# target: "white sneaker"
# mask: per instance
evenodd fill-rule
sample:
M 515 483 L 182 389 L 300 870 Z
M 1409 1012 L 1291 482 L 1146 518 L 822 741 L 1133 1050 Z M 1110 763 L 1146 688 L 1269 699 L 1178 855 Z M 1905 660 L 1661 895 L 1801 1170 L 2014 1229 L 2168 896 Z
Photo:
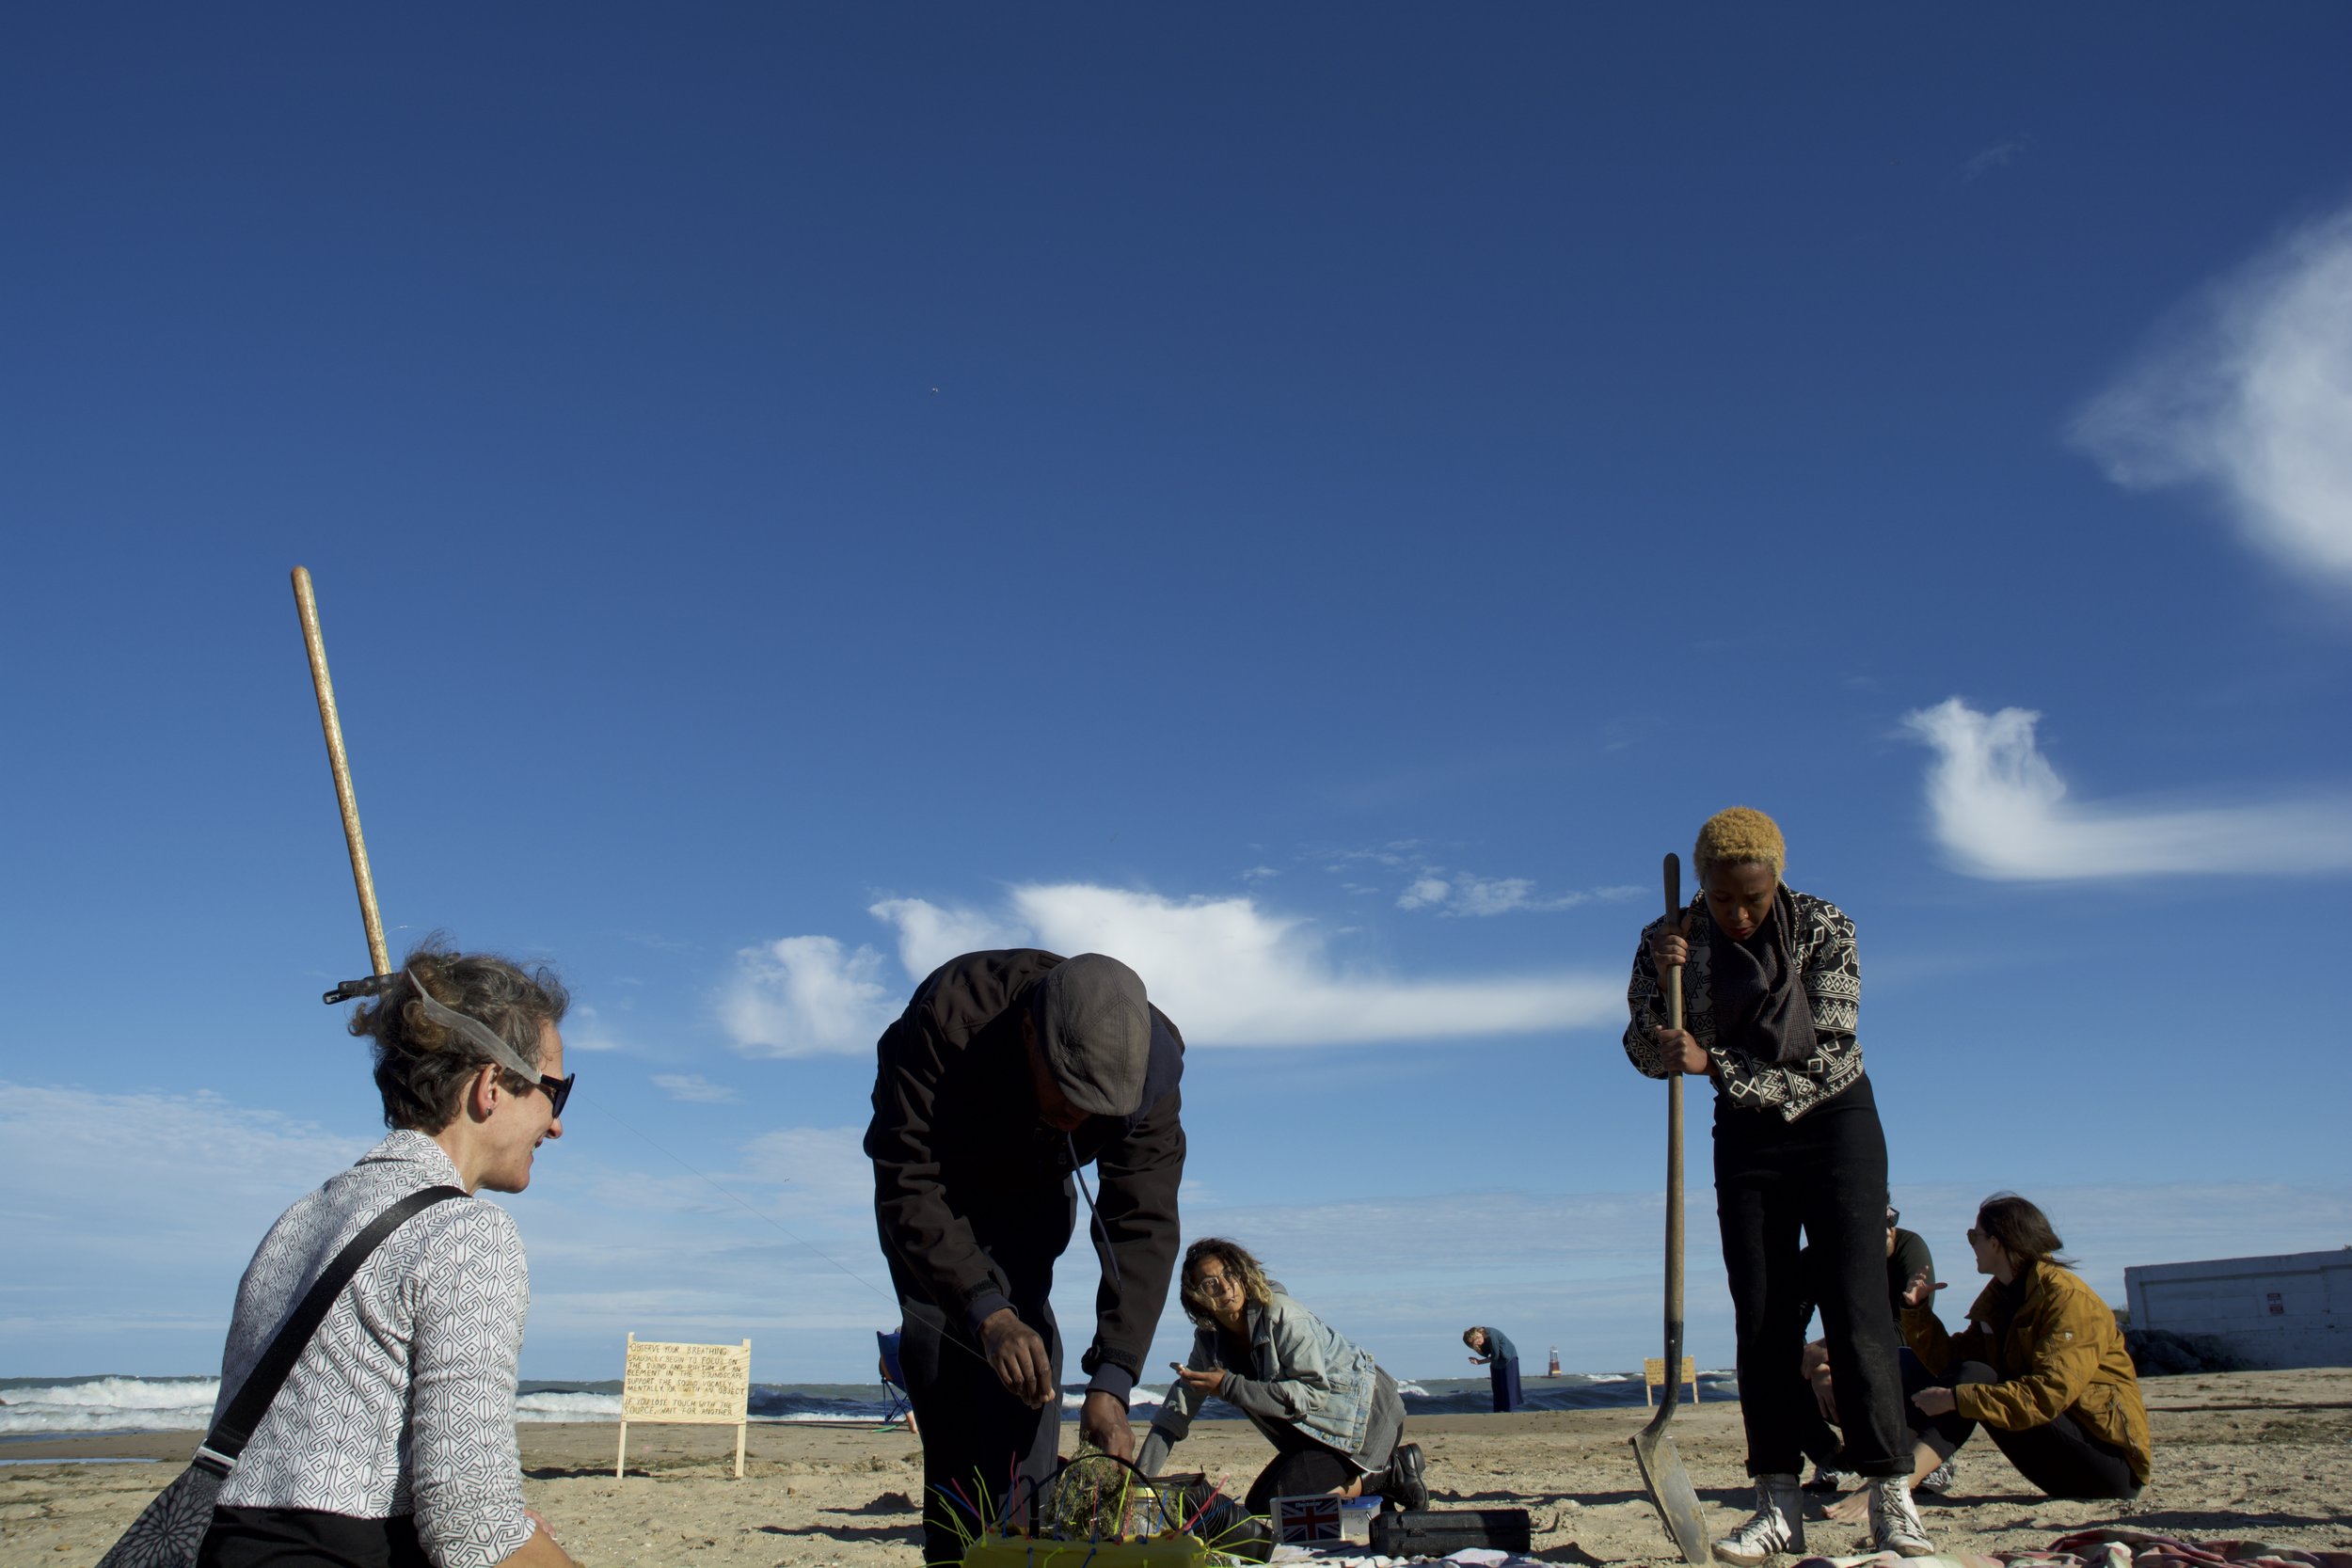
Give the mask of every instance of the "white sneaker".
M 1956 1456 L 1945 1460 L 1915 1485 L 1915 1493 L 1926 1493 L 1941 1496 L 1948 1493 L 1957 1481 Z
M 1872 1550 L 1892 1553 L 1907 1558 L 1933 1556 L 1935 1551 L 1914 1502 L 1905 1477 L 1874 1477 L 1867 1483 Z
M 1712 1553 L 1719 1560 L 1743 1568 L 1756 1568 L 1779 1552 L 1804 1553 L 1804 1545 L 1801 1491 L 1794 1474 L 1756 1476 L 1757 1509 L 1755 1514 L 1727 1536 L 1713 1543 Z

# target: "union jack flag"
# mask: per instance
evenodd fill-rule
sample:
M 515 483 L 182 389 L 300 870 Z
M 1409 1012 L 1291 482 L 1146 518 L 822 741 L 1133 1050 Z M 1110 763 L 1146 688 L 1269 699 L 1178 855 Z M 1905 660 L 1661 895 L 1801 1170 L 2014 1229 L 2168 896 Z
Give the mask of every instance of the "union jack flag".
M 1274 1501 L 1278 1543 L 1293 1544 L 1304 1544 L 1341 1540 L 1341 1498 L 1329 1496 L 1279 1497 Z

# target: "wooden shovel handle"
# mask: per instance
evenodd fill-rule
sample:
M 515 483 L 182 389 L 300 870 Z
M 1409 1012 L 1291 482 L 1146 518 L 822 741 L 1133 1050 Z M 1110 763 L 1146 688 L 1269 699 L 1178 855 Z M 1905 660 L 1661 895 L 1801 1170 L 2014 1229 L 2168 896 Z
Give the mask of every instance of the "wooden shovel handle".
M 1664 1349 L 1668 1381 L 1661 1414 L 1670 1417 L 1677 1394 L 1684 1329 L 1684 1217 L 1683 1073 L 1669 1073 L 1669 1122 L 1665 1234 Z M 1667 966 L 1661 977 L 1666 993 L 1669 1027 L 1678 1032 L 1685 1025 L 1681 965 Z M 1663 877 L 1667 923 L 1674 927 L 1681 912 L 1679 856 L 1670 853 L 1663 858 Z
M 357 805 L 311 582 L 308 569 L 298 565 L 293 569 L 292 579 L 336 791 L 373 974 L 390 974 L 389 956 Z

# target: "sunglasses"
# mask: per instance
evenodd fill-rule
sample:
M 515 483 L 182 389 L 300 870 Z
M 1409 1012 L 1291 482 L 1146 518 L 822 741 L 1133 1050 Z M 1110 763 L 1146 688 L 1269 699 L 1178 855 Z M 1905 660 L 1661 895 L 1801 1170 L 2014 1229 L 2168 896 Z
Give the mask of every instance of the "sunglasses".
M 551 1105 L 551 1117 L 560 1118 L 576 1082 L 577 1074 L 573 1072 L 559 1080 L 546 1075 L 539 1075 L 535 1085 L 548 1095 Z
M 1886 1226 L 1890 1227 L 1896 1227 L 1899 1220 L 1899 1210 L 1890 1206 L 1886 1211 L 1885 1217 Z

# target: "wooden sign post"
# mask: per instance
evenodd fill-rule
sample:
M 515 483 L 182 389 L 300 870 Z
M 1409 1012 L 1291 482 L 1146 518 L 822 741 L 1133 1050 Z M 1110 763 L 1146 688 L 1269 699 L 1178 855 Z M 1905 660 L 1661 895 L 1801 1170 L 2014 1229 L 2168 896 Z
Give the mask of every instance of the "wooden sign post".
M 615 1474 L 617 1480 L 625 1474 L 627 1437 L 629 1422 L 734 1425 L 737 1429 L 735 1479 L 743 1479 L 748 1407 L 750 1339 L 734 1346 L 637 1340 L 631 1331 L 627 1346 L 623 1404 Z
M 1664 1387 L 1666 1380 L 1666 1366 L 1663 1358 L 1645 1358 L 1644 1366 L 1645 1406 L 1653 1402 L 1650 1389 Z M 1679 1382 L 1690 1385 L 1692 1403 L 1695 1404 L 1699 1400 L 1694 1357 L 1687 1355 L 1682 1358 Z

